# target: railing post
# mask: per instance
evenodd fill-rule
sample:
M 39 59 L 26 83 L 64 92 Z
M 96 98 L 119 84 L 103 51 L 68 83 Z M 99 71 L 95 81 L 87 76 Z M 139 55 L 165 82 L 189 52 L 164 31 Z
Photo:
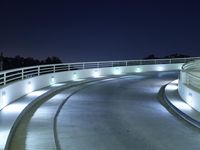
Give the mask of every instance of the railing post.
M 6 85 L 6 73 L 4 73 L 4 85 Z
M 70 71 L 70 64 L 68 64 L 68 71 Z
M 22 81 L 24 78 L 24 69 L 22 69 L 21 71 Z
M 126 67 L 128 63 L 126 60 Z
M 40 65 L 38 68 L 38 77 L 40 74 Z
M 55 64 L 53 67 L 53 73 L 55 73 Z
M 100 62 L 97 62 L 97 68 L 101 67 L 100 66 Z
M 85 63 L 82 64 L 82 69 L 85 69 Z

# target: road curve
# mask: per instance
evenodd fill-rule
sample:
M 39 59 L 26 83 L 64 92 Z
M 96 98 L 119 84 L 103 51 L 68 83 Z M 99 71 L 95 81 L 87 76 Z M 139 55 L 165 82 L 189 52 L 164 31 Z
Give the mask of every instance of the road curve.
M 20 149 L 35 150 L 53 149 L 72 150 L 134 150 L 186 150 L 190 149 L 195 150 L 200 150 L 200 134 L 199 130 L 193 128 L 189 125 L 182 122 L 167 111 L 160 103 L 157 97 L 157 94 L 160 88 L 167 83 L 177 78 L 177 72 L 151 72 L 133 75 L 129 75 L 86 84 L 64 90 L 48 100 L 44 103 L 31 114 L 26 116 L 27 118 L 19 125 L 10 148 L 16 150 L 17 139 L 21 144 L 18 145 Z M 19 133 L 23 131 L 23 135 Z

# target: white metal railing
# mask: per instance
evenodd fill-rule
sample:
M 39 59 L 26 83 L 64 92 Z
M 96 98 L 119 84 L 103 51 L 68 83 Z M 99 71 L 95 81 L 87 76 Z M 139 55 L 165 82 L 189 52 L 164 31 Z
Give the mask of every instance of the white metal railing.
M 200 89 L 200 60 L 195 60 L 191 61 L 187 63 L 185 63 L 182 67 L 182 73 L 185 73 L 185 84 L 192 86 L 196 88 Z
M 0 72 L 0 86 L 2 86 L 14 81 L 19 80 L 21 80 L 45 74 L 52 73 L 67 71 L 78 70 L 86 69 L 99 68 L 111 67 L 124 66 L 144 65 L 157 64 L 164 64 L 183 63 L 187 63 L 187 62 L 200 59 L 200 57 L 193 57 L 189 58 L 184 58 L 164 59 L 157 59 L 137 60 L 130 60 L 110 61 L 92 62 L 88 62 L 68 63 L 56 64 L 44 65 L 36 66 L 21 68 L 9 70 L 4 71 Z

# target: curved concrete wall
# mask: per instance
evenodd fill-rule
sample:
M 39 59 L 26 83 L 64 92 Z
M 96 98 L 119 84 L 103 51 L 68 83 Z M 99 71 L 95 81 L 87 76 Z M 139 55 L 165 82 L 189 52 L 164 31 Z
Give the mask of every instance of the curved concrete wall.
M 179 94 L 184 101 L 196 110 L 200 112 L 200 91 L 197 89 L 196 89 L 191 86 L 189 86 L 183 83 L 179 83 L 179 87 L 178 88 Z
M 190 85 L 189 83 L 188 85 L 187 77 L 187 73 L 183 71 L 181 71 L 180 74 L 180 78 L 178 86 L 178 90 L 179 94 L 184 101 L 196 110 L 200 112 L 200 89 Z
M 113 67 L 94 69 L 89 69 L 81 70 L 69 71 L 54 73 L 47 74 L 27 79 L 14 82 L 3 87 L 0 90 L 1 95 L 0 96 L 0 110 L 4 107 L 10 103 L 11 103 L 17 99 L 33 91 L 50 85 L 54 83 L 57 83 L 71 80 L 75 80 L 80 78 L 97 77 L 98 75 L 103 76 L 116 75 L 120 75 L 130 73 L 138 72 L 157 71 L 159 71 L 180 70 L 182 65 L 184 65 L 181 63 L 177 63 L 179 64 L 165 64 L 149 65 L 129 66 L 117 67 Z

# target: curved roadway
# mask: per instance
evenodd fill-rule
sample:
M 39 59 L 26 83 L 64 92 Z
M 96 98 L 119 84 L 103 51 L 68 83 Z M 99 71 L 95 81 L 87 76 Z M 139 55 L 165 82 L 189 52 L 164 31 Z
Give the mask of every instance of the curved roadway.
M 169 113 L 160 103 L 158 99 L 158 92 L 161 87 L 171 81 L 177 78 L 177 72 L 150 72 L 148 73 L 143 73 L 112 78 L 88 83 L 66 89 L 52 97 L 37 108 L 33 109 L 23 118 L 16 131 L 9 148 L 13 150 L 19 149 L 36 150 L 54 149 L 71 150 L 157 150 L 200 150 L 200 131 L 181 121 Z

